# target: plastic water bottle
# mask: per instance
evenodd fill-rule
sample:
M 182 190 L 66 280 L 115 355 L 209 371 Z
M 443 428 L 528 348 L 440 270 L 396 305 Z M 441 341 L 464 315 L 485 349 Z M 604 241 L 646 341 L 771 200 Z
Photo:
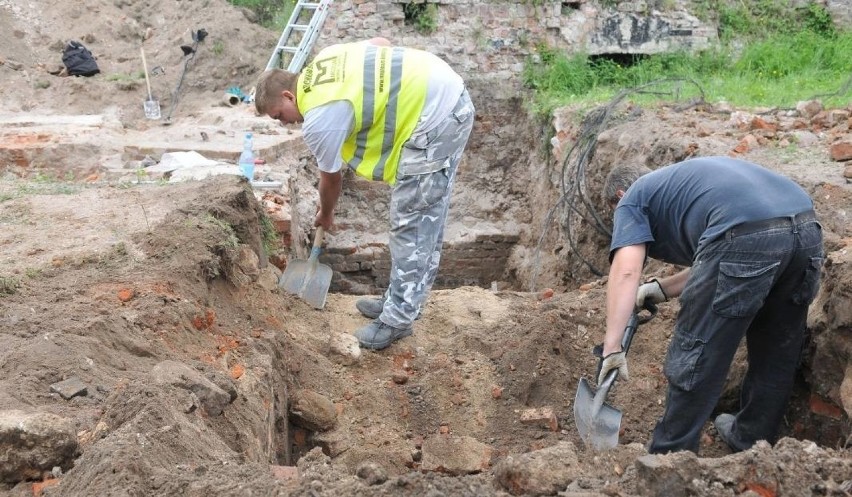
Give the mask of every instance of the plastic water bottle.
M 252 133 L 248 132 L 245 135 L 243 147 L 239 160 L 239 166 L 242 173 L 249 181 L 253 181 L 255 164 L 254 159 L 252 137 Z

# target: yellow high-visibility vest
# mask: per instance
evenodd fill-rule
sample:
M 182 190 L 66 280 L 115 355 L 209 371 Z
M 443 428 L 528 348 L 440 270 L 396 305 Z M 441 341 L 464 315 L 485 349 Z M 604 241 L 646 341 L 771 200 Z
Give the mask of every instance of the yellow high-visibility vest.
M 341 152 L 342 159 L 359 175 L 371 180 L 383 180 L 390 184 L 395 182 L 402 146 L 410 137 L 416 126 L 425 103 L 430 62 L 427 53 L 413 49 L 397 47 L 381 47 L 366 43 L 337 44 L 323 49 L 298 77 L 297 102 L 300 113 L 304 116 L 310 109 L 337 100 L 347 100 L 354 106 L 355 126 L 343 145 Z

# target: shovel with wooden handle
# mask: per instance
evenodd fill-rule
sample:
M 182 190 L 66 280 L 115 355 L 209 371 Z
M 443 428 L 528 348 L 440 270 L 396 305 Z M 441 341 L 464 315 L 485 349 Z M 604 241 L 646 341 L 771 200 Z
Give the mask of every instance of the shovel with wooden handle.
M 574 420 L 581 438 L 586 446 L 596 451 L 603 451 L 617 447 L 622 415 L 621 411 L 605 402 L 609 391 L 617 377 L 618 371 L 614 369 L 609 371 L 595 392 L 584 376 L 580 380 L 574 403 Z M 653 318 L 657 311 L 656 305 L 646 302 L 645 309 L 649 311 L 650 315 L 641 315 L 639 310 L 634 310 L 627 324 L 622 342 L 622 350 L 627 353 L 638 325 L 646 322 Z
M 318 262 L 324 233 L 322 227 L 318 227 L 311 252 L 308 260 L 290 260 L 279 280 L 278 286 L 287 292 L 297 295 L 317 309 L 323 309 L 332 277 L 332 269 L 327 265 Z
M 151 119 L 160 119 L 161 115 L 159 101 L 154 100 L 152 93 L 145 55 L 144 48 L 140 46 L 140 51 L 142 59 L 145 79 L 147 88 L 148 96 L 147 100 L 143 104 L 143 108 L 146 118 Z

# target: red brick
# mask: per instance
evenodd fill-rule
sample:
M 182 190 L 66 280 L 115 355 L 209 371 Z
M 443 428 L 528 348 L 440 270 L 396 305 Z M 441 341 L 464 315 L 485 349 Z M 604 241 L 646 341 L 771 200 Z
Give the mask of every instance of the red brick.
M 756 148 L 759 144 L 757 138 L 750 134 L 743 137 L 733 150 L 736 153 L 742 154 Z
M 841 408 L 823 399 L 816 394 L 812 394 L 809 401 L 811 413 L 826 416 L 835 419 L 840 419 L 842 416 Z
M 540 407 L 542 408 L 527 409 L 521 412 L 520 420 L 522 424 L 537 424 L 545 427 L 552 431 L 558 431 L 558 421 L 552 407 Z
M 44 489 L 58 485 L 60 482 L 60 480 L 56 478 L 50 478 L 52 479 L 47 479 L 41 482 L 37 482 L 33 483 L 32 488 L 32 492 L 34 497 L 40 497 L 42 494 Z
M 279 481 L 290 482 L 294 483 L 299 481 L 299 477 L 298 468 L 294 466 L 285 466 L 271 465 L 270 467 L 273 477 Z
M 124 288 L 118 291 L 118 299 L 122 302 L 128 302 L 135 296 L 135 291 L 131 289 Z
M 245 372 L 245 368 L 243 365 L 239 364 L 235 364 L 230 370 L 230 375 L 232 379 L 238 379 L 243 376 Z
M 306 430 L 299 428 L 293 428 L 293 443 L 298 447 L 303 448 L 307 446 L 307 441 L 308 433 Z
M 831 158 L 836 161 L 844 161 L 852 159 L 852 139 L 847 138 L 832 144 L 830 148 Z
M 762 130 L 777 131 L 777 125 L 769 123 L 763 119 L 759 117 L 755 117 L 750 124 L 752 130 L 758 129 Z

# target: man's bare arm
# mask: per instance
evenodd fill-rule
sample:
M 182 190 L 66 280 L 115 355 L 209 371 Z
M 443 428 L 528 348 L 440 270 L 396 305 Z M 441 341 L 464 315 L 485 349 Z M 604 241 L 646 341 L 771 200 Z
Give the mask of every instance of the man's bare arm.
M 690 268 L 687 268 L 671 276 L 664 278 L 658 280 L 663 291 L 668 298 L 673 298 L 679 296 L 682 292 L 688 279 L 690 272 Z
M 646 251 L 644 243 L 620 248 L 615 252 L 609 274 L 607 285 L 606 332 L 604 340 L 604 356 L 621 350 L 621 344 L 626 326 L 634 309 L 637 291 L 641 277 Z
M 329 231 L 333 223 L 335 207 L 342 189 L 342 172 L 330 173 L 320 171 L 319 191 L 320 201 L 320 208 L 315 219 L 315 226 L 322 226 L 324 230 Z

